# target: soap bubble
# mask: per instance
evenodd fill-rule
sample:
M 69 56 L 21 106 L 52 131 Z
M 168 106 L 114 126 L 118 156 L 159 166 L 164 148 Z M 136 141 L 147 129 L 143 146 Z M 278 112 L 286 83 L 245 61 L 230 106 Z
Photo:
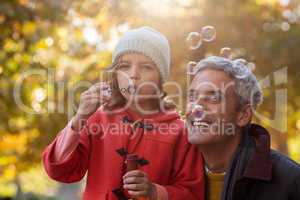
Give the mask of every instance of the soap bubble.
M 193 32 L 189 33 L 189 34 L 186 39 L 186 42 L 189 49 L 194 50 L 198 49 L 202 44 L 202 40 L 201 35 L 197 32 Z
M 198 104 L 196 104 L 192 110 L 192 115 L 194 119 L 194 121 L 199 121 L 203 120 L 205 116 L 205 112 L 203 106 L 202 106 Z
M 187 64 L 187 74 L 190 75 L 195 75 L 197 72 L 197 62 L 191 61 Z
M 255 63 L 251 62 L 247 64 L 247 68 L 248 67 L 250 71 L 254 71 L 256 68 L 256 67 Z
M 234 61 L 234 65 L 233 66 L 235 73 L 235 77 L 238 79 L 243 79 L 247 77 L 251 72 L 249 68 L 247 67 L 247 63 L 248 64 L 246 60 L 242 59 L 238 59 Z
M 237 71 L 236 75 L 234 76 L 238 79 L 243 79 L 247 77 L 248 76 L 248 72 L 246 71 L 249 71 L 245 69 L 248 69 L 244 67 L 242 68 L 238 68 Z
M 201 30 L 201 32 L 202 40 L 206 42 L 212 42 L 216 37 L 216 31 L 215 27 L 211 26 L 204 26 Z
M 103 96 L 110 97 L 111 97 L 112 93 L 113 92 L 109 89 L 102 91 Z
M 194 108 L 196 105 L 197 104 L 195 100 L 194 100 L 192 101 L 191 101 L 187 103 L 187 108 L 185 109 L 189 112 L 191 112 Z
M 109 97 L 111 97 L 112 93 L 112 91 L 110 87 L 111 86 L 108 86 L 106 87 L 101 90 L 101 94 L 104 96 Z
M 130 94 L 135 94 L 137 90 L 136 86 L 132 84 L 130 84 L 127 89 L 127 92 Z
M 220 56 L 224 57 L 225 58 L 230 58 L 232 52 L 231 48 L 227 47 L 225 47 L 221 49 L 220 52 Z
M 198 122 L 203 120 L 205 116 L 205 112 L 203 106 L 202 106 L 198 104 L 197 105 L 197 101 L 190 101 L 187 105 L 187 111 L 191 113 L 188 116 L 189 120 L 191 120 L 193 122 Z

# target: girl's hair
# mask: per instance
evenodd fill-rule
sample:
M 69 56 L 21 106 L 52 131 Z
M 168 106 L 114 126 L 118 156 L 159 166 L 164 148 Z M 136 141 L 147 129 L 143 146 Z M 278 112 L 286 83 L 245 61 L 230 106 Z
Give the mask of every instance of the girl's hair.
M 111 66 L 106 69 L 106 72 L 105 81 L 109 84 L 112 91 L 111 101 L 107 104 L 104 107 L 105 110 L 113 111 L 112 110 L 126 106 L 126 100 L 120 91 L 117 78 L 117 70 L 118 60 L 117 62 L 112 64 Z M 165 110 L 167 111 L 177 109 L 177 107 L 175 103 L 170 99 L 165 91 L 163 91 L 163 86 L 161 76 L 160 78 L 158 87 L 162 93 L 159 97 L 154 103 L 159 107 L 160 111 L 164 111 Z

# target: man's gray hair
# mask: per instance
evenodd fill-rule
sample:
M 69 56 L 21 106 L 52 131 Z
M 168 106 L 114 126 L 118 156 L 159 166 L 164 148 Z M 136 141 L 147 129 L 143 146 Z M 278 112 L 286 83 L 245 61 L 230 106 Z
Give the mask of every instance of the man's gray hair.
M 247 61 L 243 59 L 239 59 L 231 60 L 223 57 L 215 56 L 211 56 L 201 60 L 196 67 L 198 73 L 201 70 L 209 68 L 210 69 L 214 69 L 221 70 L 225 72 L 232 78 L 235 83 L 235 92 L 239 99 L 239 106 L 243 106 L 250 103 L 253 108 L 256 109 L 258 105 L 262 102 L 263 98 L 263 94 L 260 86 L 259 85 L 258 81 L 247 65 Z

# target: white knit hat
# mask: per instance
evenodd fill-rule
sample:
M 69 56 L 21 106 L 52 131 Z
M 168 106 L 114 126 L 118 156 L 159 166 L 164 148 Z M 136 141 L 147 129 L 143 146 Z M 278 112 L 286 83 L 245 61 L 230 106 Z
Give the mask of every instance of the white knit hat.
M 159 32 L 152 28 L 148 27 L 140 27 L 142 28 L 132 29 L 125 33 L 118 43 L 112 56 L 112 62 L 115 63 L 119 57 L 126 53 L 133 53 L 135 52 L 140 53 L 150 58 L 157 66 L 164 83 L 168 79 L 170 71 L 170 50 L 169 43 L 166 37 Z

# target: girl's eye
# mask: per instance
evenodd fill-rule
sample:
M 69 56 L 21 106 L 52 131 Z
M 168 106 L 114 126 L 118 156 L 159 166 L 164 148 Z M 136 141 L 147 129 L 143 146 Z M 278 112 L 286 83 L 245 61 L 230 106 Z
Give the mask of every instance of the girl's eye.
M 118 67 L 119 70 L 125 70 L 129 68 L 131 66 L 127 64 L 120 64 Z
M 154 68 L 150 65 L 142 65 L 141 67 L 144 69 L 151 70 Z

